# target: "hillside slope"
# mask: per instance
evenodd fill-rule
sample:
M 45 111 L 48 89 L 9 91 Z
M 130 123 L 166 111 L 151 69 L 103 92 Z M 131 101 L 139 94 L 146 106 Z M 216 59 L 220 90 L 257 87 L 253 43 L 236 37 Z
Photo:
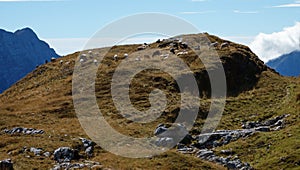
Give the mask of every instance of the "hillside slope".
M 211 42 L 227 42 L 231 45 L 227 48 L 215 48 L 225 68 L 228 90 L 225 109 L 218 129 L 238 129 L 244 121 L 259 121 L 283 114 L 290 114 L 285 123 L 285 129 L 278 131 L 274 131 L 240 139 L 223 147 L 234 150 L 234 156 L 240 157 L 242 161 L 248 162 L 256 169 L 272 169 L 299 168 L 299 140 L 299 122 L 300 94 L 299 79 L 282 77 L 267 67 L 247 47 L 223 40 L 213 36 L 208 35 Z M 50 152 L 62 146 L 68 146 L 74 148 L 78 147 L 79 137 L 88 137 L 76 119 L 72 98 L 72 75 L 75 62 L 79 60 L 77 52 L 62 58 L 63 64 L 58 61 L 49 63 L 41 66 L 0 95 L 0 107 L 1 113 L 0 130 L 9 129 L 16 127 L 25 127 L 45 130 L 45 134 L 36 136 L 0 134 L 0 160 L 9 158 L 13 160 L 15 169 L 48 169 L 54 166 L 55 160 L 45 157 L 37 157 L 29 153 L 20 152 L 23 147 L 38 147 Z M 140 110 L 145 110 L 151 106 L 147 99 L 150 91 L 154 88 L 163 89 L 168 99 L 167 107 L 161 117 L 153 122 L 140 124 L 129 121 L 119 114 L 115 107 L 110 94 L 110 87 L 111 79 L 115 69 L 123 59 L 114 62 L 113 57 L 116 53 L 121 56 L 126 53 L 130 54 L 136 51 L 139 45 L 126 45 L 114 47 L 109 51 L 99 67 L 95 85 L 98 104 L 106 119 L 115 129 L 124 134 L 136 137 L 151 137 L 155 128 L 160 123 L 172 123 L 176 117 L 180 108 L 179 102 L 180 94 L 174 80 L 162 72 L 151 71 L 138 74 L 132 82 L 130 95 L 132 104 Z M 151 158 L 137 159 L 124 158 L 111 154 L 96 146 L 94 156 L 90 158 L 81 158 L 100 162 L 105 167 L 116 169 L 220 169 L 225 168 L 220 165 L 202 160 L 192 155 L 183 155 L 174 149 L 163 154 Z M 202 96 L 199 114 L 191 133 L 193 135 L 199 134 L 210 107 L 210 90 L 205 69 L 190 50 L 189 54 L 181 57 L 190 67 L 197 79 Z M 209 57 L 215 57 L 210 55 L 208 49 L 202 48 L 200 54 Z M 202 33 L 195 35 L 186 35 L 187 39 L 204 37 Z M 149 48 L 156 48 L 160 43 L 152 43 Z M 101 53 L 101 49 L 93 49 L 93 54 Z M 171 57 L 161 62 L 173 62 Z M 265 148 L 270 145 L 270 149 Z
M 51 61 L 49 60 L 53 57 L 59 57 L 51 47 L 45 42 L 40 40 L 34 32 L 29 28 L 24 28 L 13 33 L 0 29 L 0 69 L 1 67 L 0 74 L 0 94 L 6 89 L 29 73 L 33 71 L 37 65 L 45 64 L 45 60 Z

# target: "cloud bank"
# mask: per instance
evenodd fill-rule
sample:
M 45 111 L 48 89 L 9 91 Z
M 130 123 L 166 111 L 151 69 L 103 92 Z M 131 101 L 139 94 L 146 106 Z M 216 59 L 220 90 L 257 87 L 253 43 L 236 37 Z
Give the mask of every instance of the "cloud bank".
M 275 32 L 271 34 L 267 34 L 261 33 L 257 36 L 255 38 L 253 42 L 249 45 L 252 51 L 258 55 L 260 59 L 266 62 L 272 59 L 274 59 L 284 54 L 285 54 L 289 53 L 295 50 L 300 50 L 300 22 L 296 22 L 295 26 L 285 28 L 281 31 L 279 32 Z
M 287 8 L 300 7 L 300 0 L 297 0 L 293 3 L 280 5 L 274 6 L 271 7 L 275 8 Z

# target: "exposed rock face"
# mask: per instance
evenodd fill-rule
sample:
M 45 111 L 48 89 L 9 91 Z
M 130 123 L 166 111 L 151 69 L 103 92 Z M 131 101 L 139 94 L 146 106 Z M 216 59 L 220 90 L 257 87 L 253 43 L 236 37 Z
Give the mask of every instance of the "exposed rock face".
M 74 159 L 78 159 L 79 158 L 78 151 L 70 148 L 68 147 L 63 147 L 59 148 L 55 150 L 53 156 L 54 154 L 54 160 L 58 162 L 69 162 Z
M 244 163 L 237 157 L 233 157 L 234 151 L 230 150 L 221 150 L 221 153 L 228 156 L 226 158 L 216 155 L 213 149 L 221 146 L 226 145 L 241 138 L 246 138 L 250 136 L 255 133 L 275 131 L 284 128 L 284 119 L 290 115 L 282 115 L 267 120 L 262 122 L 246 122 L 242 125 L 243 129 L 231 130 L 218 130 L 214 132 L 201 134 L 196 137 L 197 143 L 190 145 L 178 144 L 176 149 L 180 152 L 184 154 L 193 154 L 199 158 L 222 165 L 230 169 L 234 169 L 253 170 L 249 163 Z
M 0 161 L 0 169 L 3 170 L 13 170 L 14 168 L 13 169 L 13 164 L 10 159 L 8 159 Z
M 4 133 L 14 135 L 12 134 L 17 134 L 22 133 L 27 135 L 42 134 L 44 133 L 44 130 L 39 130 L 32 128 L 30 128 L 16 127 L 10 130 L 6 129 L 5 128 Z
M 45 63 L 45 59 L 49 61 L 53 57 L 57 58 L 58 56 L 53 49 L 50 48 L 48 44 L 43 41 L 39 40 L 36 34 L 29 28 L 24 28 L 26 29 L 19 30 L 13 33 L 0 29 L 0 83 L 0 93 L 1 93 L 13 84 L 19 80 L 30 72 L 34 70 L 36 66 Z

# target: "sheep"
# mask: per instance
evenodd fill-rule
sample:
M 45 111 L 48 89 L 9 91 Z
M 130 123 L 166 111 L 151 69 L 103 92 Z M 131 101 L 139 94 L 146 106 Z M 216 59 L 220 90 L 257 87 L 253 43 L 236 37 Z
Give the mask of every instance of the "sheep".
M 144 44 L 144 45 L 138 47 L 137 49 L 138 51 L 143 50 L 144 50 L 149 46 L 147 45 Z
M 80 59 L 79 62 L 82 63 L 86 60 L 83 59 Z
M 90 58 L 93 58 L 93 52 L 91 51 L 88 52 Z
M 227 42 L 225 42 L 221 44 L 220 49 L 222 49 L 226 47 L 229 47 L 229 43 Z
M 93 62 L 96 66 L 98 64 L 98 60 L 96 59 L 94 59 Z
M 127 57 L 128 59 L 128 54 L 126 52 L 124 55 L 125 60 Z
M 116 53 L 113 57 L 113 60 L 117 61 L 118 59 L 118 55 Z
M 186 51 L 181 52 L 177 53 L 177 56 L 183 55 L 187 55 L 189 53 Z
M 49 60 L 52 62 L 56 61 L 56 59 L 57 58 L 53 57 Z
M 135 61 L 141 61 L 141 57 L 139 56 L 135 58 Z
M 159 55 L 163 58 L 163 60 L 168 58 L 169 56 L 169 54 L 161 54 L 163 55 Z
M 215 47 L 216 47 L 220 44 L 217 42 L 213 42 L 215 43 L 211 43 L 209 46 L 210 48 Z

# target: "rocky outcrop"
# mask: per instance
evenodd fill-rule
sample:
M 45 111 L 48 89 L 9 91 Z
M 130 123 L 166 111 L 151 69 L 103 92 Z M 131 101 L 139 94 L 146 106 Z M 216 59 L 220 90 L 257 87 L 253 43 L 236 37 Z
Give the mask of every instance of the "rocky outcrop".
M 78 150 L 72 149 L 68 147 L 61 147 L 55 150 L 53 156 L 54 154 L 54 160 L 58 162 L 70 162 L 70 161 L 75 159 L 79 159 L 79 157 Z
M 67 163 L 69 162 L 60 163 L 56 164 L 52 170 L 59 170 L 76 169 L 103 169 L 103 166 L 98 162 L 88 161 L 86 161 L 82 163 Z
M 97 145 L 92 141 L 84 138 L 80 138 L 80 139 L 82 142 L 85 153 L 88 157 L 92 157 L 93 155 L 94 150 L 94 146 Z
M 14 168 L 13 169 L 13 164 L 11 160 L 9 159 L 4 160 L 0 161 L 0 170 L 13 170 Z
M 7 129 L 4 130 L 4 133 L 12 135 L 15 134 L 23 134 L 30 135 L 39 134 L 43 134 L 44 132 L 44 130 L 40 130 L 32 128 L 14 127 L 16 128 L 12 128 L 11 130 Z
M 59 57 L 54 50 L 50 48 L 46 42 L 40 40 L 34 32 L 30 28 L 27 28 L 16 31 L 15 33 L 5 31 L 0 29 L 0 74 L 0 94 L 6 89 L 26 75 L 35 69 L 36 66 L 45 63 L 45 59 L 49 61 L 52 57 L 56 58 Z
M 290 115 L 281 115 L 261 122 L 257 121 L 256 122 L 250 121 L 243 123 L 242 128 L 245 129 L 231 130 L 218 130 L 214 132 L 201 134 L 193 138 L 195 141 L 190 145 L 186 145 L 181 143 L 177 145 L 177 150 L 184 154 L 193 154 L 197 157 L 207 161 L 213 162 L 224 166 L 230 169 L 238 169 L 249 170 L 253 169 L 249 163 L 244 163 L 237 157 L 233 156 L 234 152 L 231 150 L 222 150 L 221 153 L 229 156 L 225 157 L 227 158 L 216 155 L 214 149 L 221 146 L 226 145 L 241 138 L 246 138 L 254 134 L 254 133 L 258 133 L 274 131 L 284 128 L 284 119 Z M 154 131 L 156 132 L 163 126 L 160 126 Z M 161 146 L 164 147 L 164 145 Z

